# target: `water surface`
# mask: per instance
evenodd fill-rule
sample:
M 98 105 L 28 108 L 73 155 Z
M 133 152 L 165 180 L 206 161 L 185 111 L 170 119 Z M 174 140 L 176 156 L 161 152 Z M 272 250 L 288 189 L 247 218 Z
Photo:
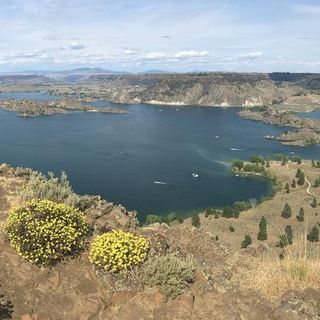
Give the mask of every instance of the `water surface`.
M 80 193 L 99 194 L 111 201 L 122 204 L 128 208 L 138 210 L 141 219 L 147 214 L 165 214 L 171 211 L 182 213 L 203 209 L 212 206 L 222 206 L 231 204 L 235 201 L 259 197 L 270 190 L 270 184 L 264 179 L 237 177 L 230 173 L 230 161 L 235 158 L 247 159 L 252 154 L 272 155 L 280 152 L 288 154 L 296 153 L 306 158 L 320 158 L 320 150 L 319 146 L 306 148 L 287 146 L 283 146 L 275 141 L 263 139 L 264 135 L 269 134 L 277 135 L 285 129 L 239 118 L 235 109 L 184 107 L 183 108 L 142 105 L 119 105 L 130 113 L 117 115 L 94 113 L 78 113 L 32 118 L 19 117 L 14 113 L 0 110 L 0 141 L 1 147 L 0 162 L 6 162 L 16 166 L 30 167 L 45 172 L 51 170 L 55 172 L 66 171 L 76 192 Z M 193 172 L 199 176 L 194 178 Z M 98 102 L 102 105 L 106 102 Z

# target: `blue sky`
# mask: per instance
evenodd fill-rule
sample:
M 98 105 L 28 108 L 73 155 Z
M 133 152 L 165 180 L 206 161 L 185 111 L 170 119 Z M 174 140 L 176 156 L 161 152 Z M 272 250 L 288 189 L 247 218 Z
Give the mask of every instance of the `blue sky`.
M 79 67 L 101 67 L 113 70 L 123 70 L 135 72 L 153 69 L 173 71 L 191 71 L 195 70 L 264 72 L 279 71 L 302 72 L 320 72 L 320 1 L 304 0 L 164 0 L 109 0 L 0 0 L 0 72 L 40 69 L 58 70 Z

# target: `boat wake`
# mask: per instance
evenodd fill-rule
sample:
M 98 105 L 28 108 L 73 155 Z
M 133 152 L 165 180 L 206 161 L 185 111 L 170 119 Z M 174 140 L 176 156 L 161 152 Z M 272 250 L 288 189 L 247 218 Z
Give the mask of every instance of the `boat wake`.
M 243 149 L 234 148 L 230 148 L 231 151 L 243 151 Z
M 154 181 L 154 184 L 167 185 L 167 183 L 165 182 L 158 181 Z

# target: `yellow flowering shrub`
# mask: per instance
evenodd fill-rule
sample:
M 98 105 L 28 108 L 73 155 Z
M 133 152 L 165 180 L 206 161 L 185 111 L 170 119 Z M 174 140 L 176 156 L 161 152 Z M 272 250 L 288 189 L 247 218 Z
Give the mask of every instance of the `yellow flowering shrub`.
M 97 236 L 92 242 L 89 257 L 90 262 L 98 268 L 107 271 L 118 272 L 122 270 L 125 270 L 144 261 L 147 255 L 149 249 L 149 245 L 148 241 L 145 237 L 126 232 L 119 230 L 113 230 L 113 231 Z
M 84 237 L 89 233 L 89 226 L 86 218 L 84 214 L 64 204 L 58 204 L 49 200 L 30 200 L 24 207 L 14 210 L 10 213 L 5 226 L 7 236 L 11 246 L 15 249 L 20 256 L 31 262 L 47 266 L 61 259 L 65 256 L 75 254 L 82 250 L 84 243 Z

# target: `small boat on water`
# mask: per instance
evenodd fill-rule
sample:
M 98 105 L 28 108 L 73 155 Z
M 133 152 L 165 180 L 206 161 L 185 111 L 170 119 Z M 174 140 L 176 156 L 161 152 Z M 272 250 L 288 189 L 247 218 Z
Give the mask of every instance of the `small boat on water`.
M 198 178 L 200 176 L 196 173 L 192 173 L 192 175 L 194 178 Z
M 220 136 L 216 135 L 215 137 L 216 139 L 220 138 Z

